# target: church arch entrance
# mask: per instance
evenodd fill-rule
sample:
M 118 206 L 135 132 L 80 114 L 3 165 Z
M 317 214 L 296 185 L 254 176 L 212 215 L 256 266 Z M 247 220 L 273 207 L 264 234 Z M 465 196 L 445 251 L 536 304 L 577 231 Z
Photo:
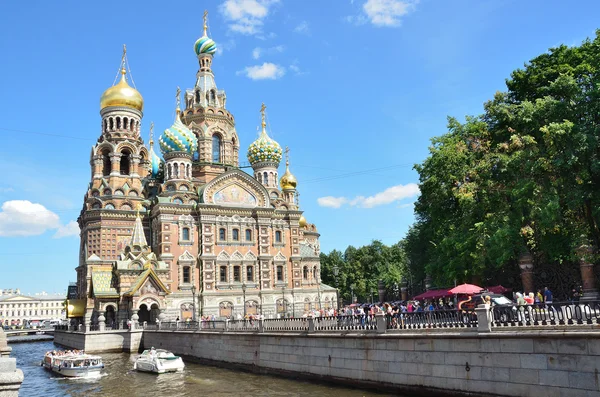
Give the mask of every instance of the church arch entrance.
M 143 323 L 145 322 L 150 323 L 150 310 L 149 310 L 147 305 L 142 303 L 139 307 L 138 315 L 139 319 L 139 323 Z
M 111 328 L 115 327 L 116 323 L 116 316 L 115 307 L 111 305 L 110 305 L 106 307 L 106 316 L 105 314 L 106 321 L 106 326 L 107 328 Z

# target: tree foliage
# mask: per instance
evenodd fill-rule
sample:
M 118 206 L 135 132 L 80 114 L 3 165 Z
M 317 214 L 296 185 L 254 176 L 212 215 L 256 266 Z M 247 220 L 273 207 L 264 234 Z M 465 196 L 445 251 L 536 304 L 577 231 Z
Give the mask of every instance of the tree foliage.
M 484 115 L 466 118 L 465 123 L 449 117 L 447 134 L 432 139 L 428 159 L 414 167 L 419 173 L 421 194 L 415 206 L 417 220 L 406 237 L 405 244 L 413 273 L 429 273 L 439 285 L 453 282 L 481 280 L 505 267 L 515 266 L 520 254 L 533 253 L 536 263 L 575 264 L 575 248 L 585 244 L 598 248 L 600 241 L 600 60 L 600 30 L 594 38 L 574 47 L 560 46 L 531 60 L 524 68 L 513 72 L 507 82 L 507 91 L 497 93 L 484 107 Z

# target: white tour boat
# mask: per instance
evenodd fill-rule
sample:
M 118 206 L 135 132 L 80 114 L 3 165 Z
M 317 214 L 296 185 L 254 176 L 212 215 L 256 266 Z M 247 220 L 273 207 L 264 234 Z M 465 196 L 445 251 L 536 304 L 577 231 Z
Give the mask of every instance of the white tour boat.
M 46 353 L 42 362 L 41 365 L 50 370 L 60 375 L 67 377 L 89 378 L 98 377 L 101 375 L 101 371 L 104 367 L 102 357 L 75 352 L 54 351 Z
M 175 355 L 171 352 L 161 349 L 155 349 L 153 348 L 149 350 L 144 350 L 142 354 L 139 356 L 134 364 L 134 369 L 140 371 L 151 372 L 159 374 L 167 372 L 176 372 L 183 371 L 185 365 L 180 357 Z

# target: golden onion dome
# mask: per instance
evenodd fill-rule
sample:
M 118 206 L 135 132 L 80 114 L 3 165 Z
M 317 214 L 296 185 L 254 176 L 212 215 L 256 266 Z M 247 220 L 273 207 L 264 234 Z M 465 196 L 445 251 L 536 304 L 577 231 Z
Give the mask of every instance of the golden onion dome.
M 115 85 L 107 89 L 103 94 L 100 101 L 101 109 L 112 106 L 116 106 L 129 107 L 137 110 L 142 111 L 144 102 L 141 94 L 127 83 L 125 68 L 121 68 L 121 80 Z
M 289 166 L 290 165 L 286 164 L 286 171 L 282 177 L 280 179 L 280 185 L 283 190 L 294 189 L 296 189 L 297 184 L 297 180 L 295 176 L 289 171 Z
M 304 228 L 307 224 L 307 222 L 304 216 L 302 215 L 299 220 L 299 224 L 300 228 Z

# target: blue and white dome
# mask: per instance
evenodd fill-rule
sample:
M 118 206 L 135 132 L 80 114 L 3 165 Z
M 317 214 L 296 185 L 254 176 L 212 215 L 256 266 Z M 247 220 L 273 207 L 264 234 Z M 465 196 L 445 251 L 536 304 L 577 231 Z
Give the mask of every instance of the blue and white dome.
M 206 34 L 201 37 L 195 42 L 194 48 L 196 55 L 204 54 L 208 54 L 212 55 L 217 51 L 216 43 L 210 38 Z
M 260 137 L 251 144 L 248 148 L 247 157 L 251 165 L 265 162 L 279 164 L 281 160 L 283 152 L 280 145 L 274 140 L 267 135 L 264 125 Z
M 171 127 L 167 128 L 159 138 L 160 149 L 163 156 L 169 153 L 176 152 L 186 152 L 191 155 L 198 150 L 198 142 L 196 136 L 192 131 L 181 122 L 179 115 L 179 111 L 178 109 L 175 121 Z
M 157 178 L 161 170 L 161 166 L 163 162 L 163 161 L 155 152 L 153 148 L 153 145 L 150 146 L 149 154 L 151 166 L 151 174 L 152 178 Z

